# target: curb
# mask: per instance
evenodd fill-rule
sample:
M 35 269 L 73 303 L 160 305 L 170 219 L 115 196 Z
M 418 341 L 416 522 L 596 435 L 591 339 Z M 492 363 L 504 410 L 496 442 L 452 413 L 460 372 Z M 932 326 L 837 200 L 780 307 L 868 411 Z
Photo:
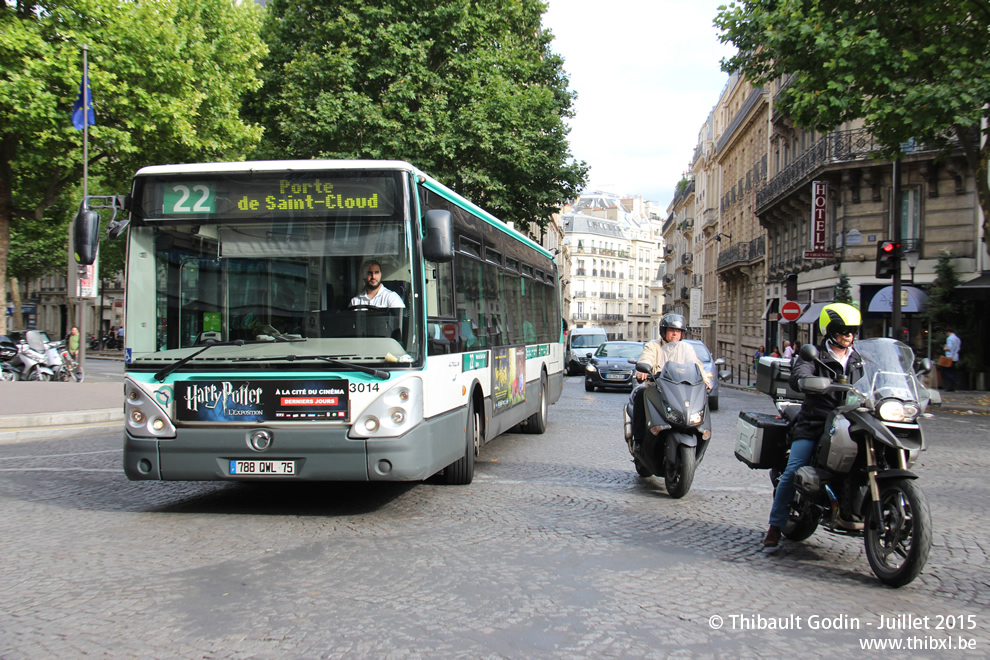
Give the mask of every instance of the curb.
M 112 408 L 99 410 L 47 413 L 0 415 L 0 444 L 11 444 L 33 440 L 66 438 L 110 432 L 122 429 L 124 418 L 122 408 Z

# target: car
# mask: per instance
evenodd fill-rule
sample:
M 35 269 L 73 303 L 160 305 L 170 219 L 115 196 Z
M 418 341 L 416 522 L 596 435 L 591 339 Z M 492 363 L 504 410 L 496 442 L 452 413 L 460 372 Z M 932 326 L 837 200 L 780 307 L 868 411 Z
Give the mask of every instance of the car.
M 709 409 L 716 412 L 719 408 L 719 381 L 717 369 L 722 363 L 717 365 L 715 359 L 704 343 L 699 340 L 690 339 L 681 340 L 693 346 L 698 357 L 703 364 L 705 371 L 712 375 L 713 387 L 709 394 Z
M 598 388 L 622 388 L 632 390 L 636 383 L 634 376 L 635 369 L 634 362 L 641 354 L 644 346 L 644 342 L 622 341 L 606 341 L 597 348 L 588 361 L 585 371 L 585 390 L 590 392 Z
M 565 344 L 565 367 L 567 375 L 571 376 L 583 374 L 588 361 L 587 353 L 594 353 L 597 348 L 607 340 L 607 336 L 603 328 L 583 327 L 570 330 L 566 337 Z

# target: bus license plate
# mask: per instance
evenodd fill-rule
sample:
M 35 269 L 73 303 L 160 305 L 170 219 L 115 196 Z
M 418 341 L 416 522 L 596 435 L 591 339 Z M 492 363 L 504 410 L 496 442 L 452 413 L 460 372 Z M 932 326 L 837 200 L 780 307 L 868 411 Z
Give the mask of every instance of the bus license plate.
M 229 475 L 246 476 L 287 475 L 295 475 L 295 465 L 294 461 L 290 461 L 274 460 L 270 461 L 256 460 L 229 460 Z

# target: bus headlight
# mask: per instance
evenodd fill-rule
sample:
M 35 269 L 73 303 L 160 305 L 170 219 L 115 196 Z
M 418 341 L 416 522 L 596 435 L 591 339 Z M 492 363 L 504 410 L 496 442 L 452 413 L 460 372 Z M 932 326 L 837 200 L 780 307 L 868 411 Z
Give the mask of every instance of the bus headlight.
M 395 384 L 370 403 L 355 421 L 349 433 L 350 438 L 374 438 L 397 437 L 407 432 L 423 421 L 423 386 L 421 378 L 411 377 Z
M 169 417 L 167 411 L 149 396 L 133 381 L 125 378 L 124 387 L 125 403 L 124 401 L 125 423 L 128 432 L 132 437 L 141 438 L 175 438 L 176 430 Z

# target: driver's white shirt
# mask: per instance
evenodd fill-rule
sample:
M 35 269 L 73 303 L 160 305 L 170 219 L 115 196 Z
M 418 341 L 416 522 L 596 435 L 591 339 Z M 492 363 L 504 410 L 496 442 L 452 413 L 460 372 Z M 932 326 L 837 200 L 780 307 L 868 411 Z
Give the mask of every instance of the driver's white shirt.
M 375 297 L 369 298 L 366 290 L 351 299 L 350 304 L 351 307 L 363 305 L 385 308 L 404 308 L 404 303 L 398 294 L 381 285 Z

